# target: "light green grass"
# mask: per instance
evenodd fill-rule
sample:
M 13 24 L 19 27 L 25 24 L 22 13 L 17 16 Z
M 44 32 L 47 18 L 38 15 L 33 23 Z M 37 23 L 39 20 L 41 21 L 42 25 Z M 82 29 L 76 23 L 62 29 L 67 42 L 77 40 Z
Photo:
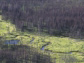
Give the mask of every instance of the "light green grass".
M 8 22 L 3 21 L 5 20 L 0 20 L 0 36 L 1 36 L 7 33 L 11 33 L 11 32 L 15 31 L 15 26 Z
M 15 26 L 9 22 L 3 21 L 5 20 L 0 20 L 0 36 L 3 36 L 4 38 L 4 40 L 13 40 L 11 39 L 15 40 L 14 39 L 20 40 L 19 44 L 22 44 L 31 46 L 37 48 L 39 51 L 41 49 L 43 45 L 47 44 L 49 42 L 51 43 L 45 47 L 45 51 L 42 51 L 43 52 L 47 51 L 45 52 L 49 53 L 52 57 L 52 58 L 56 58 L 56 62 L 58 63 L 70 63 L 69 60 L 70 62 L 74 57 L 75 61 L 73 59 L 74 62 L 72 63 L 84 63 L 84 59 L 83 61 L 84 57 L 84 40 L 80 40 L 67 37 L 62 37 L 50 36 L 46 34 L 47 35 L 40 34 L 40 36 L 37 32 L 37 34 L 32 33 L 34 34 L 25 32 L 16 31 Z M 32 43 L 31 45 L 30 42 L 31 41 L 33 37 L 35 38 L 33 42 Z M 67 54 L 68 52 L 72 52 L 72 54 Z M 3 42 L 4 44 L 4 41 Z M 68 62 L 67 61 L 68 59 Z
M 52 57 L 53 58 L 57 58 L 56 61 L 57 63 L 66 62 L 64 61 L 68 62 L 67 61 L 65 57 L 66 55 L 68 57 L 68 61 L 71 61 L 72 58 L 76 59 L 73 61 L 76 61 L 76 63 L 80 63 L 84 62 L 83 60 L 84 58 L 84 41 L 82 40 L 78 41 L 80 40 L 70 38 L 68 37 L 62 37 L 48 36 L 43 36 L 45 37 L 32 34 L 30 34 L 24 33 L 26 34 L 20 33 L 22 34 L 24 34 L 15 38 L 20 40 L 22 41 L 18 44 L 23 44 L 27 45 L 32 46 L 39 49 L 40 50 L 42 46 L 48 43 L 49 42 L 51 43 L 47 46 L 46 46 L 45 50 L 46 52 L 47 50 L 48 54 L 49 52 Z M 30 42 L 32 39 L 33 36 L 35 38 L 34 43 L 33 41 L 31 45 Z M 72 54 L 67 54 L 68 52 L 72 52 Z M 69 58 L 70 55 L 71 58 Z M 64 58 L 64 60 L 61 59 Z

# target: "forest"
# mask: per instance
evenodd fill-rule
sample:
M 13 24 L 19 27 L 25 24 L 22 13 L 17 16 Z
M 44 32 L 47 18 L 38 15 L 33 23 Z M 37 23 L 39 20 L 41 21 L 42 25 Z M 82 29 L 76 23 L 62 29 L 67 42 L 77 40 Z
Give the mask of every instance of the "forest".
M 3 18 L 7 20 L 9 19 L 11 20 L 13 24 L 15 24 L 17 28 L 18 28 L 22 31 L 26 30 L 25 29 L 29 31 L 36 31 L 40 33 L 41 32 L 50 33 L 48 34 L 55 35 L 59 35 L 77 37 L 78 35 L 78 38 L 82 38 L 80 37 L 82 36 L 84 31 L 83 28 L 84 30 L 83 24 L 84 26 L 84 21 L 83 17 L 84 15 L 84 11 L 83 13 L 84 8 L 81 2 L 80 4 L 82 5 L 77 6 L 71 5 L 72 6 L 67 6 L 73 3 L 71 3 L 72 1 L 67 0 L 66 2 L 59 0 L 60 1 L 54 0 L 51 3 L 51 0 L 34 0 L 36 1 L 32 0 L 33 1 L 29 0 L 23 0 L 25 1 L 21 0 L 23 1 L 17 0 L 10 0 L 12 1 L 8 0 L 4 1 L 2 0 L 1 2 L 2 16 L 4 16 Z M 67 5 L 66 3 L 67 1 Z
M 84 62 L 83 58 L 84 60 L 84 1 L 82 0 L 45 0 L 0 0 L 0 16 L 1 20 L 0 21 L 1 25 L 0 30 L 0 62 L 5 63 L 62 63 L 60 62 L 67 63 L 82 63 Z M 6 45 L 2 44 L 7 40 L 10 41 L 10 42 L 14 40 L 20 40 L 20 42 L 18 45 L 14 45 L 16 44 L 15 41 L 13 45 Z M 45 52 L 45 53 L 41 51 L 39 50 L 44 50 Z M 7 41 L 6 44 L 8 43 Z M 10 59 L 12 60 L 9 60 Z

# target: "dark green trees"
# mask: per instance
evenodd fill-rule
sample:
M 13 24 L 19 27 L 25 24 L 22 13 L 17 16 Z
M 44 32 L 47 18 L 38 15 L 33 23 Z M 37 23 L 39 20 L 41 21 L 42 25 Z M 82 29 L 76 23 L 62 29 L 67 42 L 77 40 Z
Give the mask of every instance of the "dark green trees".
M 3 63 L 3 62 L 6 63 L 53 63 L 51 58 L 48 54 L 44 53 L 42 53 L 34 48 L 32 47 L 27 46 L 23 45 L 18 45 L 14 46 L 12 45 L 9 47 L 6 45 L 2 47 L 2 50 L 0 50 L 0 62 Z
M 0 3 L 1 4 L 0 7 L 2 10 L 2 12 L 3 18 L 7 20 L 7 19 L 11 19 L 9 20 L 13 21 L 11 22 L 15 24 L 17 28 L 21 29 L 23 32 L 23 28 L 26 27 L 27 30 L 35 31 L 37 30 L 39 32 L 46 32 L 50 34 L 57 35 L 72 36 L 76 36 L 81 37 L 81 35 L 84 35 L 82 32 L 84 32 L 84 26 L 83 28 L 84 23 L 83 14 L 84 14 L 83 10 L 84 10 L 83 4 L 82 7 L 79 3 L 78 5 L 79 5 L 78 7 L 75 3 L 74 5 L 74 1 L 70 1 L 72 2 L 71 4 L 69 0 L 65 2 L 66 1 L 59 1 L 55 0 L 57 1 L 53 0 L 54 1 L 48 0 L 23 0 L 25 1 L 21 0 L 23 1 L 19 0 L 5 0 L 7 1 L 3 0 L 5 1 L 2 0 Z M 79 2 L 80 3 L 83 1 Z M 76 2 L 78 2 L 77 0 Z

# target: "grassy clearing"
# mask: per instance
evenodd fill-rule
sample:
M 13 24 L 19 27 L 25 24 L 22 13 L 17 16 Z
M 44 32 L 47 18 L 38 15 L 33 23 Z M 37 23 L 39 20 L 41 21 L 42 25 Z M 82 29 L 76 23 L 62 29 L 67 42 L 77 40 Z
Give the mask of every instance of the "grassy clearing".
M 20 40 L 19 44 L 22 44 L 32 46 L 40 50 L 42 47 L 44 45 L 48 43 L 51 43 L 45 47 L 45 51 L 46 51 L 53 57 L 51 58 L 56 58 L 56 62 L 59 63 L 71 63 L 69 62 L 74 63 L 84 63 L 84 59 L 83 61 L 84 57 L 84 41 L 82 40 L 74 39 L 67 37 L 60 37 L 45 35 L 45 36 L 41 34 L 42 35 L 34 34 L 33 34 L 25 32 L 16 31 L 15 26 L 12 24 L 8 22 L 3 21 L 5 20 L 0 20 L 0 36 L 3 36 L 4 38 L 4 40 L 17 40 L 15 39 Z M 34 39 L 32 43 L 30 43 L 33 37 Z M 71 60 L 74 58 L 74 59 L 72 62 Z M 71 55 L 70 53 L 71 51 Z M 4 44 L 4 41 L 3 42 Z
M 73 39 L 66 37 L 61 38 L 63 37 L 56 37 L 50 36 L 52 37 L 48 36 L 50 37 L 46 36 L 42 37 L 44 36 L 39 36 L 31 34 L 23 33 L 12 33 L 12 35 L 8 34 L 10 35 L 6 35 L 7 38 L 5 38 L 9 40 L 16 39 L 20 40 L 19 44 L 22 44 L 32 46 L 40 50 L 41 49 L 43 45 L 47 44 L 49 41 L 50 43 L 47 47 L 46 45 L 45 51 L 46 51 L 53 57 L 51 58 L 56 58 L 56 62 L 59 63 L 63 62 L 67 63 L 70 62 L 74 57 L 74 60 L 72 62 L 76 63 L 74 62 L 79 63 L 83 63 L 84 62 L 83 58 L 84 60 L 84 46 L 83 48 L 84 44 L 84 41 L 80 40 L 82 41 L 78 41 L 75 39 Z M 30 42 L 32 39 L 33 36 L 35 38 L 33 42 L 32 41 L 32 45 Z M 68 52 L 73 52 L 71 54 Z M 17 37 L 14 36 L 18 35 L 17 36 Z
M 0 36 L 4 35 L 5 34 L 10 33 L 14 31 L 15 31 L 15 26 L 8 22 L 3 21 L 5 20 L 0 20 Z

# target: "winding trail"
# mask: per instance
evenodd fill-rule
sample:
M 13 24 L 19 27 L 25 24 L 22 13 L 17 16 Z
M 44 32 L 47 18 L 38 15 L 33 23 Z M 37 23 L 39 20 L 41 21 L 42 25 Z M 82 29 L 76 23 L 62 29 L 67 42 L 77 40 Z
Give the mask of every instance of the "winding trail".
M 14 45 L 18 44 L 19 40 L 6 40 L 5 43 L 7 45 L 11 44 Z
M 45 50 L 45 47 L 49 45 L 50 43 L 49 41 L 48 43 L 43 45 L 41 49 L 41 50 Z
M 33 36 L 31 41 L 30 39 L 30 44 L 32 44 L 33 43 L 35 38 Z

